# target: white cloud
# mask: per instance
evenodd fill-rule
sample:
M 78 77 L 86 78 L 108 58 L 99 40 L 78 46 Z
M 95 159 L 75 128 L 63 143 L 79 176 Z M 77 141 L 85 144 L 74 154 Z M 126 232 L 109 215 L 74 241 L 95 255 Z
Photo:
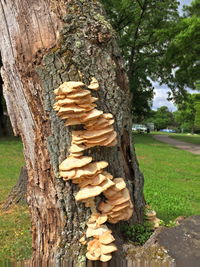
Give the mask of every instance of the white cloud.
M 165 86 L 161 86 L 159 87 L 155 87 L 155 95 L 153 101 L 153 110 L 157 110 L 159 107 L 163 106 L 167 106 L 170 111 L 175 111 L 177 109 L 173 103 L 174 102 L 170 101 L 167 100 L 168 94 L 166 93 L 170 90 Z
M 191 5 L 189 4 L 193 1 L 191 0 L 181 0 L 179 1 L 180 3 L 179 8 L 179 12 L 182 13 L 182 9 L 183 5 Z

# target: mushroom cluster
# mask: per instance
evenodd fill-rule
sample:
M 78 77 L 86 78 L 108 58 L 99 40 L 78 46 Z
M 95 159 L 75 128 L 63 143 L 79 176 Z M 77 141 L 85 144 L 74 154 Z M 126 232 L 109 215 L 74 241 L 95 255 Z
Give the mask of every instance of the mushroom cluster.
M 58 89 L 54 90 L 57 102 L 54 105 L 54 109 L 60 118 L 65 120 L 65 126 L 76 125 L 83 125 L 83 130 L 76 131 L 72 131 L 72 142 L 69 150 L 70 154 L 59 166 L 59 174 L 65 180 L 70 180 L 81 188 L 75 197 L 76 201 L 82 201 L 86 207 L 90 207 L 92 212 L 91 216 L 87 224 L 88 228 L 86 232 L 86 238 L 89 238 L 87 249 L 86 257 L 91 260 L 99 260 L 103 262 L 109 261 L 112 258 L 111 253 L 117 249 L 113 242 L 114 238 L 111 233 L 112 233 L 104 223 L 107 221 L 110 223 L 116 223 L 122 220 L 129 220 L 133 213 L 133 206 L 130 199 L 130 195 L 123 178 L 115 178 L 109 173 L 104 170 L 109 164 L 105 161 L 93 162 L 92 157 L 83 155 L 84 151 L 92 147 L 99 146 L 115 146 L 117 143 L 117 134 L 114 130 L 113 126 L 114 122 L 113 115 L 109 113 L 104 113 L 96 108 L 95 102 L 99 99 L 92 96 L 90 90 L 98 90 L 99 86 L 98 81 L 94 77 L 88 87 L 83 82 L 76 82 L 72 81 L 63 83 Z M 95 203 L 95 197 L 103 193 L 107 201 L 101 201 L 98 207 L 98 212 Z M 81 238 L 80 241 L 82 244 L 86 244 L 86 240 Z
M 107 199 L 107 202 L 101 201 L 98 207 L 98 210 L 102 212 L 108 216 L 108 222 L 113 224 L 117 223 L 122 220 L 129 220 L 133 213 L 133 205 L 130 199 L 130 195 L 123 178 L 117 178 L 113 179 L 114 185 L 110 187 L 105 191 L 103 193 Z
M 112 257 L 111 253 L 117 250 L 117 248 L 113 242 L 115 240 L 112 234 L 112 233 L 111 229 L 110 231 L 107 226 L 103 224 L 107 221 L 107 216 L 103 214 L 97 213 L 93 213 L 87 223 L 88 228 L 86 232 L 86 236 L 87 238 L 94 237 L 94 239 L 88 242 L 86 257 L 91 260 L 99 260 L 103 262 L 109 261 Z
M 113 115 L 109 113 L 105 114 L 101 111 L 95 108 L 97 104 L 93 104 L 99 99 L 91 96 L 91 91 L 84 89 L 86 87 L 84 83 L 80 82 L 64 82 L 58 89 L 54 90 L 56 97 L 57 102 L 54 105 L 54 110 L 56 110 L 59 117 L 66 120 L 65 124 L 66 126 L 83 124 L 85 129 L 86 130 L 80 131 L 72 131 L 72 144 L 70 152 L 76 156 L 82 155 L 83 151 L 89 148 L 96 146 L 115 146 L 117 143 L 117 139 L 116 141 L 117 134 L 112 126 L 114 122 Z M 99 87 L 97 80 L 94 77 L 88 88 L 96 91 Z
M 147 222 L 148 220 L 151 224 L 152 222 L 152 227 L 156 229 L 157 228 L 159 228 L 161 221 L 160 219 L 156 217 L 156 211 L 152 210 L 147 204 L 146 209 L 147 207 L 145 214 L 147 218 Z

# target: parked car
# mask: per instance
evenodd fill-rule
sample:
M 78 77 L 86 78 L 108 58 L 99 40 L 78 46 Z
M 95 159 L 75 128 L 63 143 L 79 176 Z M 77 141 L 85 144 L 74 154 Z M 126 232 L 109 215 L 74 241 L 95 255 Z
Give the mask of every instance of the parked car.
M 132 129 L 134 131 L 138 131 L 136 132 L 142 133 L 147 132 L 147 127 L 145 125 L 141 124 L 133 124 Z
M 172 129 L 161 129 L 160 132 L 172 133 L 176 133 L 176 131 Z

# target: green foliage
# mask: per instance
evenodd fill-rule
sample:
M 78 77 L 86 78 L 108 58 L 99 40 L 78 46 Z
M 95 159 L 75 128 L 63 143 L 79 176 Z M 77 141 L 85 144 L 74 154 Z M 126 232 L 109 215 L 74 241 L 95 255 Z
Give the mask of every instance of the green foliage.
M 138 245 L 142 245 L 149 239 L 153 232 L 152 228 L 152 224 L 148 222 L 146 222 L 143 224 L 125 225 L 122 228 L 122 232 L 125 238 L 133 242 Z
M 145 123 L 152 122 L 150 123 L 154 123 L 156 129 L 158 130 L 163 129 L 169 127 L 173 127 L 174 125 L 174 120 L 173 113 L 169 111 L 168 107 L 164 106 L 161 107 L 156 110 L 158 111 L 154 111 L 152 110 L 149 115 L 149 118 L 145 120 Z
M 200 90 L 200 80 L 197 80 L 195 83 L 195 88 L 196 90 Z
M 152 81 L 161 80 L 165 80 L 165 76 L 169 77 L 168 72 L 162 71 L 163 67 L 163 58 L 167 50 L 167 46 L 173 37 L 173 34 L 169 34 L 169 29 L 173 30 L 174 26 L 178 21 L 179 17 L 177 9 L 178 7 L 178 1 L 165 0 L 161 1 L 151 0 L 153 1 L 143 0 L 138 1 L 126 0 L 102 0 L 112 24 L 118 35 L 118 41 L 124 57 L 129 76 L 130 86 L 133 93 L 133 106 L 134 121 L 140 122 L 148 115 L 152 103 L 153 93 L 153 88 Z
M 195 108 L 196 112 L 195 115 L 194 126 L 195 132 L 200 132 L 200 103 L 199 99 L 197 100 L 196 98 L 195 104 Z M 200 93 L 199 96 L 200 98 Z
M 171 220 L 167 223 L 165 223 L 165 222 L 161 220 L 160 225 L 160 226 L 171 227 L 177 226 L 177 223 L 176 222 Z
M 200 0 L 193 0 L 190 6 L 184 6 L 183 11 L 184 9 L 184 16 L 188 17 L 189 16 L 195 15 L 199 17 L 200 17 Z
M 176 97 L 176 100 L 180 102 L 179 93 L 183 88 L 187 86 L 191 88 L 195 89 L 195 85 L 196 81 L 200 78 L 200 62 L 198 61 L 200 52 L 200 45 L 198 41 L 200 38 L 200 18 L 195 15 L 190 16 L 192 17 L 182 18 L 175 28 L 176 33 L 173 39 L 168 46 L 167 52 L 164 58 L 163 65 L 165 62 L 165 70 L 170 73 L 174 72 L 173 78 L 166 80 L 166 82 L 173 91 Z
M 152 119 L 152 122 L 154 122 L 155 126 L 158 130 L 161 129 L 163 129 L 169 127 L 171 124 L 172 126 L 173 120 L 173 114 L 169 111 L 168 107 L 164 106 L 163 106 L 159 108 L 158 108 L 154 115 Z
M 181 103 L 177 105 L 178 109 L 178 111 L 174 112 L 174 119 L 179 128 L 182 129 L 183 132 L 191 132 L 200 131 L 200 94 L 191 94 L 187 93 L 185 98 Z
M 152 81 L 157 81 L 161 84 L 167 84 L 171 90 L 170 98 L 173 98 L 177 103 L 181 103 L 185 97 L 186 91 L 186 87 L 197 88 L 196 81 L 200 81 L 200 64 L 199 60 L 200 50 L 200 11 L 199 13 L 200 0 L 194 0 L 190 6 L 185 6 L 183 18 L 178 15 L 178 1 L 165 0 L 161 1 L 151 0 L 139 0 L 135 1 L 129 0 L 101 0 L 105 7 L 111 22 L 118 35 L 118 39 L 121 50 L 125 60 L 130 82 L 130 86 L 133 93 L 133 100 L 132 109 L 134 116 L 134 121 L 141 122 L 148 116 L 152 102 L 153 94 L 153 86 Z
M 172 221 L 179 216 L 188 216 L 198 214 L 200 214 L 200 208 L 199 204 L 200 200 L 200 179 L 199 181 L 200 166 L 199 162 L 200 156 L 191 154 L 191 153 L 181 150 L 155 140 L 150 135 L 140 134 L 134 136 L 136 151 L 140 166 L 145 178 L 145 184 L 144 188 L 145 198 L 147 202 L 157 213 L 157 217 L 161 219 L 167 224 L 171 219 Z

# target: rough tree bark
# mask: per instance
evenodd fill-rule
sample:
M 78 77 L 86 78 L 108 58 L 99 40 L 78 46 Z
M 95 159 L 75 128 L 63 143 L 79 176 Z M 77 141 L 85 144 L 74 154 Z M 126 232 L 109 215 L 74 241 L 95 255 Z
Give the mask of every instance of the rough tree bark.
M 57 260 L 71 258 L 78 262 L 84 261 L 85 249 L 78 241 L 85 229 L 85 223 L 90 211 L 82 205 L 74 201 L 74 196 L 77 191 L 76 186 L 57 178 L 58 174 L 58 165 L 66 158 L 70 144 L 70 133 L 73 127 L 65 127 L 63 122 L 56 115 L 52 108 L 54 101 L 53 90 L 65 81 L 73 80 L 88 83 L 91 77 L 95 77 L 99 81 L 101 89 L 94 94 L 99 98 L 98 105 L 99 109 L 113 114 L 116 122 L 114 126 L 118 134 L 118 145 L 112 148 L 100 147 L 93 149 L 89 152 L 95 160 L 105 160 L 109 162 L 108 170 L 116 177 L 125 177 L 134 202 L 134 215 L 130 222 L 142 222 L 144 202 L 142 190 L 143 186 L 143 177 L 139 170 L 135 153 L 132 148 L 130 102 L 130 96 L 127 78 L 114 33 L 110 25 L 105 19 L 102 7 L 97 1 L 85 0 L 42 0 L 38 1 L 30 0 L 1 0 L 0 13 L 0 30 L 1 34 L 0 47 L 3 62 L 2 75 L 4 83 L 4 94 L 15 135 L 20 133 L 24 146 L 24 152 L 29 179 L 28 184 L 28 203 L 32 217 L 33 257 L 43 260 Z M 124 251 L 119 247 L 123 245 L 123 238 L 120 233 L 120 223 L 112 227 L 119 249 L 114 258 L 122 256 Z

